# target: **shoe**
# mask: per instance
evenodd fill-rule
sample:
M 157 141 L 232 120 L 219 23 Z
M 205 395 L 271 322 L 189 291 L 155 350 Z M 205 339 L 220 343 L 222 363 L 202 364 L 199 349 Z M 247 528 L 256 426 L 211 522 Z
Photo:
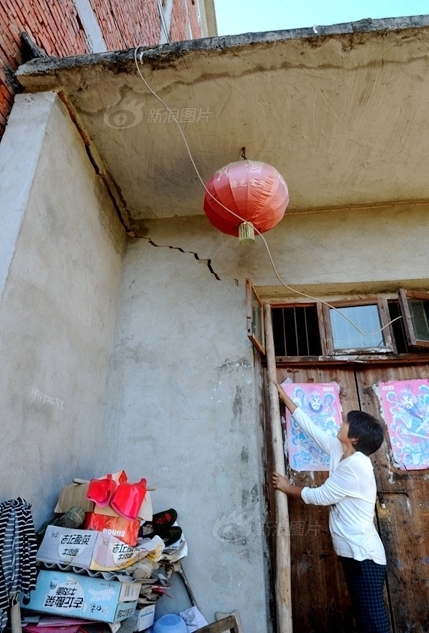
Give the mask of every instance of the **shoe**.
M 130 520 L 135 520 L 145 497 L 147 489 L 146 485 L 147 483 L 146 479 L 141 479 L 141 481 L 133 484 L 128 482 L 125 482 L 119 485 L 114 493 L 110 502 L 111 507 L 121 516 Z
M 173 509 L 170 509 L 165 511 L 154 514 L 152 520 L 153 525 L 155 533 L 160 535 L 160 532 L 164 532 L 170 529 L 173 525 L 177 519 L 177 511 Z
M 166 547 L 167 547 L 177 542 L 181 538 L 182 534 L 182 529 L 178 526 L 174 526 L 165 532 L 161 535 L 160 536 L 164 542 Z

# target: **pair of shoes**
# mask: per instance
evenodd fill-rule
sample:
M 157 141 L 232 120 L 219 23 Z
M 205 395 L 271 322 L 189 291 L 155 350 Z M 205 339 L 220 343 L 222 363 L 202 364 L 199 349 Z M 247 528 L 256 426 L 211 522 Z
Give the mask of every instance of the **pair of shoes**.
M 169 532 L 176 531 L 173 533 L 177 534 L 177 526 L 173 527 L 173 526 L 177 519 L 177 511 L 172 508 L 155 514 L 154 514 L 151 522 L 146 522 L 140 527 L 139 534 L 140 538 L 151 538 L 156 535 L 163 539 L 166 543 L 166 539 L 170 541 L 169 544 L 180 538 L 181 530 L 179 527 L 180 535 L 175 540 L 171 541 L 170 540 L 174 535 Z
M 95 502 L 98 506 L 103 507 L 109 505 L 121 516 L 130 520 L 135 520 L 145 497 L 147 490 L 147 482 L 144 478 L 135 483 L 124 481 L 118 484 L 113 480 L 112 475 L 107 475 L 104 479 L 91 479 L 87 493 L 87 498 Z

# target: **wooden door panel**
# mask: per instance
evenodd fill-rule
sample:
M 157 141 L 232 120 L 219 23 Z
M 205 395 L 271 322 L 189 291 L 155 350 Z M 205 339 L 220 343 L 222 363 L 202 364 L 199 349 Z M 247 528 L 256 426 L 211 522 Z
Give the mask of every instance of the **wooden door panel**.
M 384 382 L 423 378 L 429 378 L 429 365 L 414 366 L 410 365 L 396 366 L 374 365 L 366 365 L 356 369 L 356 381 L 361 408 L 383 421 L 382 414 L 379 401 L 373 387 L 376 383 Z M 373 459 L 377 466 L 376 472 L 378 488 L 385 489 L 392 486 L 398 489 L 411 484 L 422 471 L 407 471 L 398 469 L 393 466 L 391 455 L 391 446 L 386 426 L 385 428 L 386 442 L 376 454 Z
M 378 496 L 376 512 L 377 525 L 385 546 L 388 562 L 388 575 L 387 592 L 393 633 L 429 633 L 429 470 L 406 471 L 393 467 L 389 439 L 386 431 L 386 442 L 372 459 L 377 482 Z M 334 630 L 338 633 L 349 633 L 354 630 L 350 603 L 340 565 L 334 552 L 328 526 L 328 508 L 306 505 L 301 500 L 289 498 L 292 590 L 292 608 L 294 633 L 326 633 Z M 276 368 L 279 383 L 288 377 L 294 382 L 337 382 L 340 386 L 340 398 L 344 412 L 360 408 L 382 420 L 380 406 L 373 385 L 378 382 L 425 378 L 429 376 L 429 365 L 390 366 L 371 364 L 359 366 L 331 366 L 323 364 L 315 366 Z M 326 473 L 299 473 L 288 469 L 291 479 L 298 486 L 319 486 L 326 478 Z
M 353 629 L 353 621 L 350 601 L 344 579 L 341 566 L 334 551 L 328 525 L 329 507 L 307 505 L 300 499 L 289 498 L 290 541 L 291 547 L 291 576 L 293 627 L 294 633 L 350 633 Z M 340 398 L 344 412 L 359 408 L 353 367 L 347 368 L 331 367 L 327 365 L 316 366 L 277 368 L 278 381 L 281 382 L 289 377 L 293 382 L 313 383 L 336 382 L 340 385 Z M 326 472 L 297 472 L 286 468 L 293 483 L 300 486 L 319 486 L 328 477 Z
M 393 465 L 389 438 L 386 428 L 386 443 L 373 457 L 378 492 L 377 517 L 379 532 L 386 548 L 388 575 L 388 592 L 394 633 L 426 633 L 429 629 L 429 500 L 428 470 L 407 471 L 398 469 Z M 388 367 L 373 365 L 356 369 L 356 377 L 362 409 L 382 420 L 382 412 L 373 385 L 378 382 L 425 378 L 429 377 L 429 369 L 428 365 L 412 366 L 408 365 Z

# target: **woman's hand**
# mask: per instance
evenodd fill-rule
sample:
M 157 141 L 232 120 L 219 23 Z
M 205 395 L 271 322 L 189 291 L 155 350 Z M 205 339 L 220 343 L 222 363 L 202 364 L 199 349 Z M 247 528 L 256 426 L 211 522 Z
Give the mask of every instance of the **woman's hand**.
M 297 486 L 290 484 L 286 478 L 282 475 L 278 473 L 274 472 L 272 475 L 272 484 L 275 489 L 280 491 L 288 495 L 297 497 L 301 497 L 301 493 L 302 487 Z

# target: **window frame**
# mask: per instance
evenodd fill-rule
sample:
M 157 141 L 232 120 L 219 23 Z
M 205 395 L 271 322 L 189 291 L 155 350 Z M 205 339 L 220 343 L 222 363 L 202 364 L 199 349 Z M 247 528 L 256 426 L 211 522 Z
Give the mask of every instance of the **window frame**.
M 321 313 L 324 325 L 325 335 L 321 342 L 324 355 L 333 357 L 342 356 L 354 356 L 378 354 L 391 354 L 397 351 L 389 324 L 390 319 L 387 298 L 383 295 L 374 295 L 341 301 L 328 301 L 321 305 Z M 338 309 L 350 307 L 368 306 L 371 305 L 377 305 L 381 326 L 385 343 L 384 347 L 367 347 L 335 349 L 332 329 L 330 315 L 331 306 Z
M 318 328 L 319 328 L 320 344 L 321 354 L 324 354 L 323 349 L 322 340 L 325 335 L 325 330 L 324 325 L 321 319 L 320 304 L 313 301 L 309 301 L 308 299 L 304 301 L 299 301 L 293 300 L 286 302 L 282 301 L 280 304 L 276 301 L 264 301 L 270 305 L 272 312 L 277 309 L 300 308 L 305 308 L 314 307 L 316 308 Z M 308 356 L 296 355 L 298 356 L 287 356 L 287 358 L 307 358 Z
M 398 296 L 400 307 L 403 317 L 404 328 L 407 340 L 410 347 L 424 347 L 429 348 L 429 342 L 418 338 L 416 334 L 410 309 L 408 299 L 416 299 L 429 302 L 429 292 L 409 290 L 402 288 L 398 291 Z
M 266 356 L 265 345 L 265 332 L 264 311 L 263 309 L 264 303 L 257 293 L 251 280 L 252 279 L 246 279 L 245 283 L 246 291 L 246 312 L 247 334 L 248 338 L 256 349 L 262 356 Z M 260 315 L 261 333 L 260 340 L 254 332 L 255 327 L 253 315 L 253 311 L 254 299 L 260 305 Z
M 417 338 L 414 345 L 410 344 L 406 330 L 406 320 L 399 290 L 394 289 L 377 292 L 356 294 L 349 293 L 330 295 L 315 294 L 315 301 L 309 301 L 310 297 L 304 298 L 295 297 L 276 291 L 271 287 L 260 287 L 256 290 L 251 279 L 246 279 L 247 333 L 249 339 L 262 358 L 264 365 L 266 361 L 265 342 L 266 334 L 265 330 L 264 309 L 265 303 L 273 308 L 282 308 L 316 305 L 321 348 L 321 355 L 299 356 L 276 356 L 276 362 L 278 366 L 295 365 L 310 365 L 315 363 L 326 362 L 333 366 L 346 363 L 359 363 L 398 364 L 411 362 L 421 364 L 429 364 L 429 344 L 422 345 Z M 354 350 L 333 350 L 332 334 L 330 330 L 329 308 L 324 303 L 338 307 L 349 307 L 355 305 L 370 305 L 374 303 L 378 305 L 382 328 L 392 320 L 388 304 L 392 301 L 398 304 L 398 311 L 402 317 L 402 327 L 404 340 L 410 350 L 398 352 L 396 345 L 393 328 L 391 324 L 383 330 L 386 343 L 385 348 L 361 348 Z M 261 342 L 253 332 L 252 305 L 252 298 L 259 303 L 263 341 Z M 429 301 L 429 291 L 402 290 L 405 296 Z

